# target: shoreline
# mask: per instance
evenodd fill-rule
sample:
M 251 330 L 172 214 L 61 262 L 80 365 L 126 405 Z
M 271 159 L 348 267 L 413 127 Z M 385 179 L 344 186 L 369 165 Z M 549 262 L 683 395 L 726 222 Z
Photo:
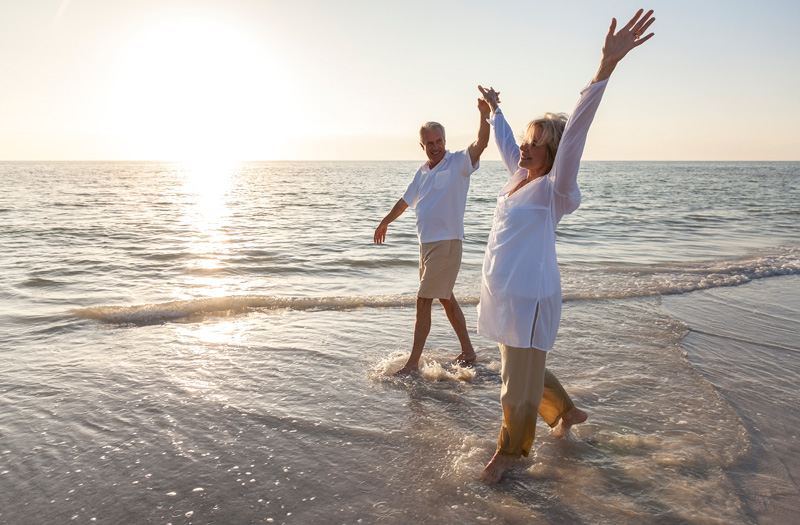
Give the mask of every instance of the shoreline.
M 663 297 L 662 304 L 669 313 L 687 325 L 689 332 L 680 342 L 690 364 L 714 387 L 738 415 L 747 431 L 751 447 L 747 455 L 726 471 L 746 515 L 756 523 L 785 524 L 800 513 L 800 443 L 800 414 L 795 410 L 797 398 L 795 386 L 800 375 L 800 347 L 796 341 L 800 328 L 800 276 L 789 275 L 754 281 L 741 286 L 693 292 L 685 296 Z

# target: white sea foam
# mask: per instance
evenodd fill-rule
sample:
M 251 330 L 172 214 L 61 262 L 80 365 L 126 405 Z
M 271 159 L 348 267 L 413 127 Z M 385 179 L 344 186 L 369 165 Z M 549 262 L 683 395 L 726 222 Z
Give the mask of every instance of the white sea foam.
M 759 279 L 776 276 L 800 274 L 800 247 L 790 246 L 770 250 L 738 258 L 671 264 L 599 266 L 588 268 L 568 267 L 563 272 L 564 300 L 620 299 L 658 295 L 673 295 L 708 289 L 741 285 Z
M 475 377 L 477 371 L 472 367 L 449 362 L 449 358 L 433 355 L 426 353 L 421 356 L 418 376 L 430 382 L 445 381 L 452 381 L 471 382 Z M 374 379 L 391 377 L 404 366 L 408 358 L 408 352 L 396 351 L 375 365 L 369 372 L 370 377 Z

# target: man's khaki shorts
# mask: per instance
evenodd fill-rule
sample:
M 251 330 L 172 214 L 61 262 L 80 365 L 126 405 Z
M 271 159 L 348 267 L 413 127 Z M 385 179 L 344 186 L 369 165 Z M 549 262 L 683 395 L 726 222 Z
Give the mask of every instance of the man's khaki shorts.
M 453 289 L 460 267 L 462 255 L 462 240 L 444 240 L 430 243 L 420 243 L 420 260 L 419 264 L 420 278 L 418 297 L 436 299 L 451 299 Z

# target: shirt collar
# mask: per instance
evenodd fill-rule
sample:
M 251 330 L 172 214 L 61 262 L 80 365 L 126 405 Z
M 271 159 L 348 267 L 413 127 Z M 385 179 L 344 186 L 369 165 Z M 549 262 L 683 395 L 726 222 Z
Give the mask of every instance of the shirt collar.
M 421 172 L 422 174 L 426 174 L 432 171 L 439 169 L 445 165 L 449 160 L 452 155 L 447 149 L 445 155 L 441 161 L 432 169 L 429 166 L 429 161 L 426 161 L 423 165 Z

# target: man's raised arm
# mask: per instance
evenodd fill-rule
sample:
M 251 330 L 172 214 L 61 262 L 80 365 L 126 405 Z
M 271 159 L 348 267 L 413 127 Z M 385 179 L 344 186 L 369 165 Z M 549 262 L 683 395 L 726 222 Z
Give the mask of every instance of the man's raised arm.
M 468 149 L 473 167 L 479 160 L 481 155 L 488 145 L 490 134 L 490 126 L 488 122 L 491 112 L 491 108 L 485 99 L 479 97 L 478 102 L 478 107 L 480 114 L 480 125 L 477 140 L 471 144 Z

